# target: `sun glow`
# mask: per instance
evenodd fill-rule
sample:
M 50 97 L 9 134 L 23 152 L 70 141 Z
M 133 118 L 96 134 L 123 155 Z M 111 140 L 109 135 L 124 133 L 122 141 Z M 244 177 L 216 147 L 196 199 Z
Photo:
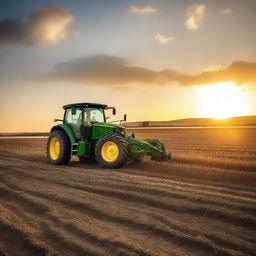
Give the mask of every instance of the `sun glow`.
M 197 117 L 204 117 L 217 118 L 221 119 L 236 116 L 240 116 L 247 115 L 248 111 L 246 93 L 244 92 L 232 82 L 222 82 L 208 85 L 200 89 L 197 100 Z

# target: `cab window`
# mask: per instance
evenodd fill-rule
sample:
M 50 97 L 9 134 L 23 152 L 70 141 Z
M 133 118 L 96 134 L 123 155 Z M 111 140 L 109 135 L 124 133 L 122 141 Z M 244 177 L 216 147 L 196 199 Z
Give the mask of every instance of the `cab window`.
M 67 109 L 66 112 L 65 118 L 65 122 L 71 124 L 76 124 L 76 125 L 80 123 L 81 123 L 82 111 L 81 109 L 76 109 L 76 114 L 74 115 L 72 115 L 72 113 L 71 109 Z
M 90 123 L 97 122 L 104 122 L 105 120 L 104 115 L 104 111 L 103 109 L 95 108 L 86 108 L 84 113 L 84 120 L 85 126 L 89 126 L 92 124 Z
M 94 122 L 104 122 L 104 117 L 103 110 L 101 109 L 92 109 L 90 112 L 90 119 Z
M 72 115 L 72 110 L 70 109 L 66 109 L 65 119 L 65 123 L 69 124 L 74 132 L 76 138 L 79 139 L 81 138 L 81 128 L 82 114 L 82 110 L 80 109 L 76 109 L 76 114 L 74 115 Z

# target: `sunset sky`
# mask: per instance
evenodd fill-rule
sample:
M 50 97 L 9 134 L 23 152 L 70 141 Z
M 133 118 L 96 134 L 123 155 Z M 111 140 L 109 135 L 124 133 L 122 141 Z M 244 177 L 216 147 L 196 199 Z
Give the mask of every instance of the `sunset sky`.
M 126 113 L 129 121 L 152 120 L 169 120 L 194 117 L 210 117 L 223 118 L 231 116 L 256 115 L 256 0 L 206 0 L 202 1 L 182 0 L 97 0 L 91 1 L 5 0 L 0 1 L 0 132 L 29 131 L 48 131 L 54 124 L 52 120 L 56 118 L 62 118 L 63 112 L 62 105 L 75 102 L 92 102 L 108 104 L 117 108 L 117 119 Z

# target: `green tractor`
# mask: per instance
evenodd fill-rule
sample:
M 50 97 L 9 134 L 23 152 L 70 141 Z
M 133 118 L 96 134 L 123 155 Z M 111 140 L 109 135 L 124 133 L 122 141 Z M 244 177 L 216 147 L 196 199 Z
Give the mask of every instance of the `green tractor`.
M 55 126 L 51 130 L 47 144 L 47 158 L 51 163 L 59 165 L 67 165 L 72 157 L 78 157 L 81 162 L 96 162 L 103 168 L 119 168 L 128 163 L 143 155 L 147 155 L 156 160 L 166 160 L 170 159 L 170 155 L 165 149 L 163 143 L 155 139 L 137 139 L 134 135 L 128 136 L 123 126 L 116 124 L 106 122 L 107 118 L 104 111 L 111 109 L 114 116 L 117 110 L 113 107 L 108 107 L 107 105 L 92 103 L 75 103 L 63 106 L 65 111 L 63 120 L 57 119 L 53 121 L 61 121 L 62 123 Z M 124 115 L 124 119 L 119 122 L 126 121 L 126 115 Z

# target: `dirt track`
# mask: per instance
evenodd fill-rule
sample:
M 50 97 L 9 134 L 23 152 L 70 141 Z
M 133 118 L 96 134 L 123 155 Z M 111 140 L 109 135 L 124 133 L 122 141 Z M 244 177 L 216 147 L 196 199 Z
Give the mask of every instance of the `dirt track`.
M 45 139 L 0 139 L 0 255 L 144 255 L 198 255 L 256 255 L 255 235 L 256 229 L 256 203 L 255 173 L 253 169 L 256 150 L 250 143 L 251 139 L 241 146 L 241 159 L 248 157 L 248 171 L 239 170 L 239 165 L 225 162 L 230 154 L 225 140 L 221 145 L 228 151 L 224 160 L 217 157 L 213 163 L 209 163 L 213 156 L 205 151 L 205 161 L 199 158 L 200 153 L 186 156 L 178 140 L 179 134 L 175 133 L 171 139 L 162 133 L 158 137 L 165 141 L 174 154 L 174 161 L 170 163 L 163 163 L 144 161 L 127 166 L 119 170 L 103 170 L 93 164 L 82 164 L 73 160 L 69 166 L 53 166 L 46 163 L 44 153 Z M 208 150 L 212 144 L 210 139 L 205 140 L 202 134 L 198 136 L 197 145 L 188 139 L 192 136 L 188 134 L 185 145 L 197 148 L 199 141 L 203 146 L 203 140 Z M 156 137 L 158 132 L 149 134 L 141 132 L 141 137 Z M 233 152 L 240 150 L 237 146 Z M 242 150 L 243 145 L 248 150 Z M 220 163 L 224 164 L 222 169 Z

